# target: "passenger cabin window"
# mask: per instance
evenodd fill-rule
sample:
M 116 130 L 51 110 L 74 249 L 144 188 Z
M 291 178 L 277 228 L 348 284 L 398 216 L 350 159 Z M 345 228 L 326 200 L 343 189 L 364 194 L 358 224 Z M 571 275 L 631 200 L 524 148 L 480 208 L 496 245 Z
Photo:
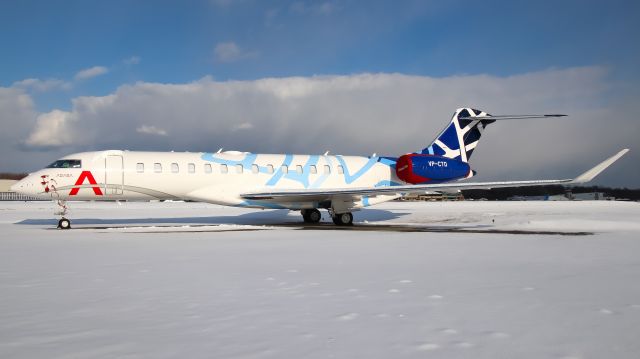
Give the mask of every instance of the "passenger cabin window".
M 241 174 L 243 173 L 243 166 L 242 164 L 238 164 L 234 167 L 236 167 L 236 173 Z
M 342 165 L 338 165 L 338 174 L 343 174 L 344 172 L 343 166 Z
M 303 167 L 301 165 L 297 165 L 296 168 L 296 173 L 299 174 L 303 174 Z
M 228 166 L 226 164 L 222 164 L 221 166 L 220 164 L 220 173 L 224 174 L 228 173 Z
M 212 168 L 211 164 L 205 164 L 204 167 L 204 172 L 208 174 L 212 173 Z
M 309 171 L 311 174 L 315 174 L 317 173 L 317 169 L 315 165 L 310 165 L 309 170 Z
M 195 173 L 195 164 L 193 163 L 189 163 L 188 166 L 188 172 L 191 173 Z
M 282 173 L 287 174 L 288 172 L 288 166 L 286 165 L 282 165 L 281 168 Z
M 172 163 L 171 166 L 171 172 L 174 173 L 178 173 L 179 171 L 179 167 L 177 163 Z
M 274 166 L 270 164 L 268 164 L 267 167 L 267 172 L 270 174 L 274 173 Z
M 254 174 L 258 174 L 259 172 L 259 166 L 257 164 L 253 164 L 252 167 L 252 173 Z
M 81 160 L 68 159 L 64 159 L 62 160 L 58 160 L 50 164 L 47 168 L 81 168 Z
M 144 173 L 144 163 L 137 163 L 136 167 L 136 171 L 139 173 Z
M 331 173 L 331 169 L 329 165 L 324 165 L 324 174 L 329 174 Z
M 157 173 L 162 173 L 162 167 L 161 163 L 154 163 L 154 172 Z

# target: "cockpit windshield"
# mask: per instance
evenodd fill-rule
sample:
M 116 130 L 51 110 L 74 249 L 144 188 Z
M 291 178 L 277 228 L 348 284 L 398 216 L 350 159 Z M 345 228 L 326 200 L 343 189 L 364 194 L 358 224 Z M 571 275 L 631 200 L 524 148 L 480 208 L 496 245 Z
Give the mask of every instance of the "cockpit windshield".
M 58 160 L 52 163 L 48 166 L 45 168 L 81 168 L 81 160 L 69 159 L 61 159 L 63 160 Z

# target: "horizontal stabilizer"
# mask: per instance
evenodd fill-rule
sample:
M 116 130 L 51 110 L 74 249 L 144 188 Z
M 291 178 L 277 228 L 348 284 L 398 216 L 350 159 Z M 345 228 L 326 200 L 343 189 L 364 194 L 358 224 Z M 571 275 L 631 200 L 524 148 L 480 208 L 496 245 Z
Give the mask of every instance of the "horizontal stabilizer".
M 434 155 L 459 160 L 463 162 L 468 162 L 476 149 L 482 136 L 488 126 L 498 120 L 523 120 L 562 117 L 567 116 L 563 114 L 519 115 L 493 115 L 481 110 L 470 108 L 458 108 L 454 113 L 450 122 L 440 134 L 426 147 L 415 153 L 430 155 Z
M 564 114 L 543 114 L 541 115 L 488 115 L 478 116 L 470 117 L 472 116 L 464 117 L 459 117 L 460 120 L 501 120 L 524 119 L 536 119 L 540 118 L 563 117 L 568 116 Z
M 570 184 L 580 184 L 585 183 L 590 181 L 611 165 L 627 153 L 630 149 L 623 149 L 613 156 L 609 158 L 587 171 L 575 178 Z

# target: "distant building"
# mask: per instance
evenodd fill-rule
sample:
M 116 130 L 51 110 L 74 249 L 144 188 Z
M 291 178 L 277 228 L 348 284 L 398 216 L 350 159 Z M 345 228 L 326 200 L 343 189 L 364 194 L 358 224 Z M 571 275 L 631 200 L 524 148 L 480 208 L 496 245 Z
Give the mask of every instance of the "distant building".
M 607 196 L 602 192 L 578 193 L 573 193 L 570 191 L 568 191 L 564 194 L 555 195 L 547 196 L 514 196 L 507 199 L 513 201 L 579 201 L 606 200 L 615 200 L 614 197 Z
M 551 198 L 554 196 L 513 196 L 506 199 L 509 201 L 537 201 L 556 200 Z
M 567 194 L 560 194 L 558 195 L 547 196 L 547 199 L 545 200 L 554 201 L 569 201 L 572 199 L 568 197 Z
M 592 192 L 590 193 L 571 193 L 571 200 L 615 200 L 615 198 L 613 197 L 606 196 L 605 193 L 601 192 Z

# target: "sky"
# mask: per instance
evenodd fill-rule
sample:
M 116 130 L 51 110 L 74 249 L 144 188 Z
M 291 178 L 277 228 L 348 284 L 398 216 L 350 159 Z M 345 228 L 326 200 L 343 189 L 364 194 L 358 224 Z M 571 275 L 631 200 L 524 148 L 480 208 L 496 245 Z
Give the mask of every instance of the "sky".
M 437 135 L 457 107 L 473 107 L 495 114 L 567 113 L 567 118 L 492 124 L 470 162 L 481 180 L 572 177 L 624 147 L 632 151 L 595 183 L 640 188 L 640 123 L 634 114 L 640 112 L 638 82 L 640 78 L 640 3 L 631 1 L 284 1 L 235 0 L 169 1 L 0 1 L 0 172 L 34 171 L 64 155 L 78 151 L 113 149 L 176 151 L 215 151 L 219 148 L 268 153 L 324 153 L 366 155 L 373 153 L 394 156 L 422 149 Z

